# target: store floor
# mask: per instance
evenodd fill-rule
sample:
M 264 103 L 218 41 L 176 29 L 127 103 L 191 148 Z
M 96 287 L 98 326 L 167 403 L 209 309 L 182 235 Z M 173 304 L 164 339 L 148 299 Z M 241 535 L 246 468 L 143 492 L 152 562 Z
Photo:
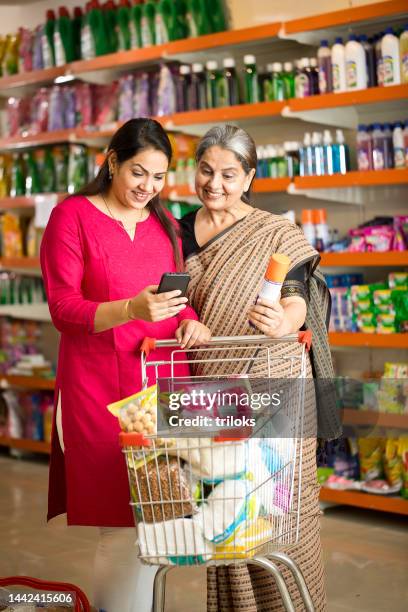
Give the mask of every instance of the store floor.
M 337 507 L 326 510 L 322 522 L 322 535 L 327 577 L 327 588 L 330 612 L 356 611 L 361 612 L 405 612 L 408 599 L 408 535 L 404 518 L 365 511 Z M 45 524 L 47 489 L 47 463 L 18 460 L 0 455 L 0 576 L 22 574 L 54 580 L 62 580 L 74 583 L 90 594 L 93 557 L 97 531 L 92 528 L 68 528 L 56 525 L 52 527 Z M 204 612 L 205 590 L 204 574 L 201 569 L 180 570 L 174 569 L 169 573 L 166 612 Z M 186 585 L 186 570 L 190 576 Z

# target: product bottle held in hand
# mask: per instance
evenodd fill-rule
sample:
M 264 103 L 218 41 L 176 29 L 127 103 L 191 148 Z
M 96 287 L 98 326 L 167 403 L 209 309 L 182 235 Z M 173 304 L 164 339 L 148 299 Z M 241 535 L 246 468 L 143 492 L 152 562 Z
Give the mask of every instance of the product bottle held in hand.
M 245 75 L 245 103 L 255 103 L 259 102 L 259 94 L 258 77 L 256 65 L 256 59 L 254 55 L 244 55 Z
M 276 253 L 271 256 L 268 265 L 260 291 L 256 300 L 256 302 L 260 299 L 264 299 L 276 303 L 280 298 L 280 292 L 291 262 L 289 257 L 285 255 Z
M 381 51 L 383 63 L 383 82 L 384 86 L 396 85 L 401 83 L 400 52 L 400 48 L 399 39 L 395 35 L 392 28 L 390 27 L 385 30 L 385 34 L 382 39 L 381 44 Z
M 347 88 L 349 91 L 365 89 L 367 86 L 367 72 L 365 52 L 364 48 L 361 43 L 357 41 L 357 35 L 351 34 L 345 47 L 346 69 Z
M 320 94 L 328 93 L 333 91 L 332 74 L 332 67 L 331 52 L 327 40 L 322 40 L 320 46 L 318 50 L 317 56 L 319 79 L 319 90 Z
M 346 70 L 345 49 L 342 38 L 340 37 L 335 39 L 335 43 L 332 48 L 331 52 L 332 72 L 332 77 L 333 91 L 337 93 L 346 91 L 347 87 L 346 82 Z

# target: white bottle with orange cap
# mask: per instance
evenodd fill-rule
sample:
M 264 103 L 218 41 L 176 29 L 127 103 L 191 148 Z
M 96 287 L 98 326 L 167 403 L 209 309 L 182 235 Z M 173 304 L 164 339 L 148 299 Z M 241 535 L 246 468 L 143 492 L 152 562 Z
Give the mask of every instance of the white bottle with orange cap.
M 327 218 L 326 209 L 313 209 L 313 224 L 314 222 L 316 240 L 315 247 L 319 252 L 325 251 L 328 247 L 330 243 L 330 238 L 329 231 L 327 223 Z
M 260 298 L 268 300 L 274 303 L 279 300 L 281 288 L 289 268 L 291 260 L 285 255 L 276 253 L 272 255 L 269 261 L 262 286 L 258 296 L 257 301 Z
M 316 231 L 313 218 L 313 209 L 302 209 L 301 221 L 302 225 L 302 229 L 306 239 L 314 248 L 316 244 Z

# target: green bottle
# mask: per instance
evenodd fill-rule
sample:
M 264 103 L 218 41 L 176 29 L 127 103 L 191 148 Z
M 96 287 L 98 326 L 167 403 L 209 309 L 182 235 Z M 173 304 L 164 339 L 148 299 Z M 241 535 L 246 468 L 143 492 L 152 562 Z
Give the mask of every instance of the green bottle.
M 0 198 L 2 198 L 6 197 L 9 193 L 9 189 L 7 173 L 6 161 L 4 156 L 0 154 Z
M 68 169 L 68 193 L 72 194 L 76 192 L 88 182 L 88 159 L 87 148 L 83 145 L 78 145 L 70 145 Z
M 207 6 L 207 13 L 208 13 L 211 30 L 213 32 L 217 32 L 226 31 L 227 27 L 224 4 L 223 0 L 207 0 L 206 4 Z
M 24 154 L 24 161 L 26 170 L 25 183 L 25 194 L 28 196 L 35 194 L 41 193 L 41 189 L 40 176 L 35 157 L 34 151 L 30 151 Z
M 187 0 L 186 20 L 188 29 L 188 37 L 195 37 L 211 33 L 211 26 L 208 15 L 208 8 L 203 0 Z
M 272 79 L 273 99 L 276 101 L 280 101 L 284 100 L 284 83 L 282 71 L 282 64 L 279 62 L 274 62 L 272 65 Z
M 91 26 L 90 21 L 91 4 L 89 1 L 86 7 L 85 12 L 82 19 L 81 30 L 81 59 L 86 60 L 92 59 L 96 57 L 96 48 Z
M 147 0 L 142 7 L 141 26 L 141 37 L 142 47 L 146 47 L 151 46 L 156 44 L 155 33 L 155 26 L 156 4 L 151 0 Z
M 267 102 L 274 101 L 273 83 L 272 72 L 272 68 L 273 64 L 267 64 L 266 70 L 268 70 L 266 74 L 262 75 L 262 100 Z
M 42 37 L 42 49 L 44 68 L 50 68 L 55 66 L 55 57 L 54 40 L 55 18 L 55 14 L 53 10 L 48 10 L 46 14 L 46 22 L 44 28 L 44 33 Z
M 207 102 L 207 108 L 217 108 L 219 103 L 218 97 L 220 93 L 219 89 L 219 85 L 220 75 L 218 71 L 218 64 L 216 60 L 211 60 L 206 63 L 206 80 Z
M 66 145 L 62 145 L 53 147 L 52 152 L 54 158 L 55 176 L 55 187 L 57 193 L 66 193 L 68 188 L 68 158 L 69 160 L 68 148 Z
M 174 0 L 173 4 L 175 8 L 175 15 L 174 32 L 175 40 L 187 38 L 189 34 L 186 20 L 187 4 L 186 0 Z
M 105 24 L 105 29 L 108 41 L 109 53 L 113 53 L 117 52 L 119 44 L 118 37 L 118 12 L 114 3 L 113 0 L 108 0 L 103 7 L 103 13 Z
M 55 167 L 52 152 L 50 148 L 44 149 L 35 149 L 36 163 L 41 177 L 42 189 L 43 193 L 53 193 L 56 191 L 55 176 Z
M 131 14 L 129 2 L 128 0 L 120 0 L 119 6 L 117 10 L 117 26 L 118 44 L 118 50 L 123 51 L 131 49 L 131 39 L 130 30 L 129 26 L 131 18 Z
M 260 101 L 258 79 L 256 64 L 256 59 L 254 55 L 244 55 L 245 75 L 245 103 L 256 103 Z
M 131 12 L 129 26 L 131 42 L 131 48 L 141 48 L 142 46 L 141 28 L 142 12 L 142 0 L 134 0 L 134 3 L 130 10 Z
M 284 100 L 290 99 L 295 97 L 295 71 L 292 62 L 285 62 L 283 66 L 284 70 L 282 75 L 283 77 Z
M 96 55 L 99 56 L 109 53 L 109 39 L 107 35 L 104 15 L 99 3 L 99 0 L 92 0 L 90 4 L 90 9 L 88 15 L 88 21 L 92 36 Z
M 10 196 L 13 197 L 21 196 L 25 195 L 25 183 L 23 162 L 22 157 L 16 153 L 12 155 L 11 175 L 10 188 Z
M 74 60 L 75 56 L 73 30 L 73 25 L 70 18 L 68 10 L 65 6 L 59 8 L 58 14 L 59 16 L 55 24 L 54 35 L 55 65 L 62 66 Z
M 175 39 L 176 12 L 176 8 L 172 0 L 159 0 L 156 7 L 155 20 L 155 34 L 156 44 L 164 44 Z
M 83 13 L 81 7 L 74 7 L 74 16 L 72 22 L 72 31 L 74 51 L 74 60 L 78 60 L 81 59 L 81 30 L 83 17 Z

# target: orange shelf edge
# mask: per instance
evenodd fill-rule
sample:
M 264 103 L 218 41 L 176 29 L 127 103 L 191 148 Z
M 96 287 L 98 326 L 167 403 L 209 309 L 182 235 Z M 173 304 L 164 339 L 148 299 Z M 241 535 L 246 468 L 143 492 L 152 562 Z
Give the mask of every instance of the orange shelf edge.
M 24 269 L 31 268 L 40 268 L 40 261 L 39 257 L 15 257 L 11 258 L 1 257 L 0 260 L 0 268 L 20 268 Z
M 364 253 L 349 252 L 327 253 L 321 253 L 320 267 L 358 267 L 362 266 L 367 267 L 404 266 L 408 266 L 408 251 L 393 251 L 389 252 L 380 252 Z
M 404 184 L 408 184 L 408 168 L 406 169 L 390 169 L 374 171 L 350 171 L 345 174 L 341 174 L 318 176 L 309 176 L 295 177 L 294 184 L 297 189 L 318 189 L 342 187 L 355 187 Z
M 320 501 L 335 503 L 369 509 L 395 513 L 404 515 L 408 515 L 408 501 L 401 497 L 378 495 L 362 492 L 334 490 L 323 486 L 320 491 Z
M 36 452 L 44 454 L 50 454 L 51 450 L 51 446 L 48 442 L 42 441 L 31 440 L 22 438 L 13 438 L 5 436 L 0 436 L 0 446 L 4 446 L 32 452 Z
M 407 7 L 406 0 L 388 0 L 388 1 L 356 6 L 351 8 L 320 14 L 308 17 L 291 20 L 283 23 L 284 30 L 286 34 L 297 33 L 342 25 L 347 25 L 352 23 L 381 17 L 407 13 Z
M 283 178 L 256 178 L 254 182 L 253 189 L 254 193 L 284 192 L 286 192 L 292 180 L 288 177 Z
M 291 112 L 296 112 L 319 110 L 329 108 L 336 108 L 342 106 L 353 106 L 367 104 L 371 104 L 395 100 L 406 99 L 408 96 L 408 84 L 402 84 L 386 87 L 374 87 L 352 92 L 332 93 L 316 95 L 304 98 L 291 98 L 287 103 Z
M 408 414 L 397 414 L 378 412 L 370 410 L 361 410 L 350 408 L 346 408 L 342 410 L 343 423 L 349 425 L 361 425 L 385 427 L 390 429 L 395 428 L 397 429 L 408 430 Z
M 329 342 L 331 346 L 378 348 L 385 348 L 408 349 L 408 333 L 386 334 L 370 334 L 358 332 L 329 332 Z
M 5 76 L 0 78 L 0 89 L 9 89 L 23 87 L 29 85 L 33 85 L 52 81 L 59 76 L 65 74 L 66 70 L 66 66 L 59 67 L 54 67 L 46 69 L 31 71 L 21 72 L 17 74 Z
M 54 390 L 55 386 L 55 379 L 49 379 L 38 376 L 9 375 L 4 374 L 5 375 L 0 375 L 0 387 L 4 387 L 8 386 L 14 388 L 20 388 L 36 390 Z

